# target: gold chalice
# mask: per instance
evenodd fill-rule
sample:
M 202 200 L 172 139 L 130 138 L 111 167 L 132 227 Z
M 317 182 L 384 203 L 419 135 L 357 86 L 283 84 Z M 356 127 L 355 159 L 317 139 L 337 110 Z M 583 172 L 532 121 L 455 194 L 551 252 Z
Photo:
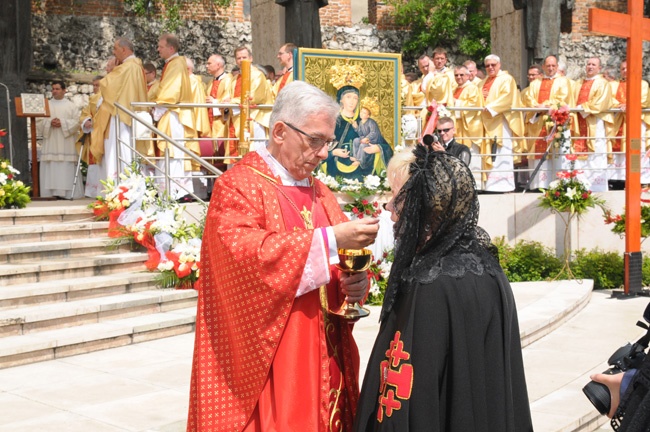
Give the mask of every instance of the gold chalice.
M 338 249 L 338 253 L 340 261 L 337 267 L 344 272 L 349 273 L 365 272 L 370 267 L 372 258 L 372 252 L 368 249 Z M 356 321 L 361 318 L 368 316 L 370 313 L 369 309 L 364 308 L 357 302 L 354 303 L 344 302 L 338 310 L 330 312 L 351 321 Z

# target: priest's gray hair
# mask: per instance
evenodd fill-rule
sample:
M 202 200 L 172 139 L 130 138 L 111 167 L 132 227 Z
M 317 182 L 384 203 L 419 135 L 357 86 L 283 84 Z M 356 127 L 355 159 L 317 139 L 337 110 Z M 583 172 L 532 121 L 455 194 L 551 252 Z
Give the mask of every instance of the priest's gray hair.
M 484 60 L 484 62 L 487 62 L 489 60 L 493 60 L 500 64 L 501 63 L 500 58 L 500 57 L 494 54 L 489 54 L 491 55 L 486 56 Z
M 270 120 L 270 130 L 278 121 L 289 122 L 299 127 L 305 125 L 310 117 L 321 114 L 328 115 L 333 121 L 337 118 L 340 108 L 336 102 L 327 94 L 318 88 L 302 81 L 293 81 L 285 86 L 279 93 L 274 105 Z
M 116 41 L 119 47 L 127 48 L 129 51 L 134 52 L 134 46 L 132 42 L 128 39 L 124 37 L 117 37 Z

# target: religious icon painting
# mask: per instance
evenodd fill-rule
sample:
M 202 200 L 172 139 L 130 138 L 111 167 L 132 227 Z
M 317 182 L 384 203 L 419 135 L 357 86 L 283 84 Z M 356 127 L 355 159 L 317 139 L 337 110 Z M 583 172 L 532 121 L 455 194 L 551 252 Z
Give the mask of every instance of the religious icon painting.
M 332 96 L 342 108 L 337 119 L 335 134 L 339 145 L 330 151 L 327 159 L 321 166 L 321 170 L 331 176 L 363 180 L 366 175 L 380 175 L 385 171 L 388 161 L 392 156 L 395 144 L 399 143 L 401 124 L 400 69 L 401 55 L 300 48 L 294 56 L 294 78 L 313 84 Z

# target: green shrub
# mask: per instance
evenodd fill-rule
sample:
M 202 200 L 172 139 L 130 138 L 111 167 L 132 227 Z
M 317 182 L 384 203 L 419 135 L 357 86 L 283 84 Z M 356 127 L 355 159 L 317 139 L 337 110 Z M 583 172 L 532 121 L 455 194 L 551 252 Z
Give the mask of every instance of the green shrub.
M 534 281 L 569 278 L 566 269 L 562 269 L 564 262 L 555 256 L 554 251 L 538 242 L 530 241 L 519 241 L 513 246 L 507 244 L 504 237 L 497 237 L 494 242 L 498 252 L 500 263 L 506 275 L 511 282 Z M 576 279 L 594 279 L 594 289 L 615 289 L 624 285 L 624 262 L 623 255 L 616 252 L 606 252 L 597 248 L 590 251 L 582 250 L 573 251 L 574 257 L 570 264 L 571 270 Z M 642 267 L 643 286 L 650 286 L 650 257 L 644 257 Z
M 606 252 L 597 248 L 588 252 L 583 249 L 574 252 L 575 257 L 571 264 L 571 269 L 576 278 L 581 279 L 594 279 L 594 289 L 612 289 L 621 287 L 624 283 L 624 261 L 622 255 L 616 252 Z
M 496 238 L 495 245 L 499 253 L 499 260 L 506 275 L 511 282 L 532 281 L 546 280 L 555 277 L 560 271 L 562 267 L 562 261 L 556 257 L 551 249 L 538 242 L 526 241 L 519 241 L 514 247 L 508 245 L 503 237 Z

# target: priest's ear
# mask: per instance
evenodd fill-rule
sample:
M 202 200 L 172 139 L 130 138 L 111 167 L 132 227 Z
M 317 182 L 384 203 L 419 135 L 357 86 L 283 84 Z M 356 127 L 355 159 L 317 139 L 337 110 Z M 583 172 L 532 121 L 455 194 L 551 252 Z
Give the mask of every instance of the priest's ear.
M 272 143 L 280 145 L 284 143 L 285 137 L 287 133 L 287 128 L 286 124 L 282 121 L 276 121 L 272 126 L 270 131 L 270 135 Z

